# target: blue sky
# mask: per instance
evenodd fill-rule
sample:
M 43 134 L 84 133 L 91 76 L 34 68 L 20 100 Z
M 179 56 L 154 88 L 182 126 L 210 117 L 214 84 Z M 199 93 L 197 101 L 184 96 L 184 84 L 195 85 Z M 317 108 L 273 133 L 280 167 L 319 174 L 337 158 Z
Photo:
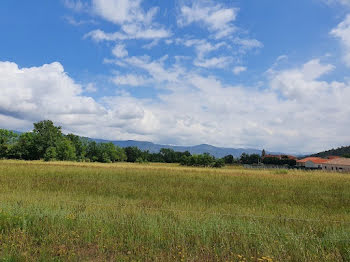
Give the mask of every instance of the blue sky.
M 101 0 L 22 1 L 4 0 L 0 2 L 0 30 L 2 34 L 0 45 L 0 127 L 21 130 L 30 130 L 33 122 L 49 118 L 66 131 L 97 138 L 125 140 L 136 139 L 168 144 L 189 145 L 204 143 L 229 147 L 250 147 L 295 153 L 316 151 L 350 144 L 350 70 L 350 0 L 305 0 L 301 1 L 243 0 L 232 1 L 182 0 L 169 1 Z

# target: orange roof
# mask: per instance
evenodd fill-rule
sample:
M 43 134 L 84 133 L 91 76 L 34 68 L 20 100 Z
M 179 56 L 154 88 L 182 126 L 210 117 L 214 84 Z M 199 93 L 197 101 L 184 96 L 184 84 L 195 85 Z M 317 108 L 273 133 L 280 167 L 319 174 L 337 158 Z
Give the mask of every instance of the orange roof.
M 303 163 L 307 163 L 305 162 L 310 161 L 317 164 L 325 163 L 325 162 L 329 161 L 329 159 L 325 159 L 317 157 L 308 157 L 301 160 L 299 160 L 296 162 Z

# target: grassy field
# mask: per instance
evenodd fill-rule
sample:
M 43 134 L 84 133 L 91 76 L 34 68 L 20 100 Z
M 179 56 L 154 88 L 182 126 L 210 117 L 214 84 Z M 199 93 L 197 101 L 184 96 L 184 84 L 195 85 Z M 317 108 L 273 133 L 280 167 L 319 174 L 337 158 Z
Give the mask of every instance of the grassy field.
M 126 163 L 110 164 L 51 162 L 0 161 L 0 261 L 282 261 L 350 261 L 350 174 L 343 174 L 319 172 L 263 170 L 247 170 L 237 167 L 228 167 L 221 169 L 192 168 L 161 164 L 130 164 Z

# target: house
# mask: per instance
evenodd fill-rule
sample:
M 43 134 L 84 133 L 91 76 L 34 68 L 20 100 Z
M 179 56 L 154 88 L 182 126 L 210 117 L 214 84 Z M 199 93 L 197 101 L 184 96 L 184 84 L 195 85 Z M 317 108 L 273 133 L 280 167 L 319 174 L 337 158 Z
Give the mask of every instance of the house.
M 322 169 L 326 171 L 333 171 L 346 172 L 350 172 L 350 159 L 348 158 L 334 158 L 322 164 Z
M 327 159 L 325 159 L 317 157 L 309 157 L 299 160 L 297 160 L 297 166 L 300 167 L 310 169 L 320 169 L 322 168 L 322 164 L 327 162 L 331 160 Z

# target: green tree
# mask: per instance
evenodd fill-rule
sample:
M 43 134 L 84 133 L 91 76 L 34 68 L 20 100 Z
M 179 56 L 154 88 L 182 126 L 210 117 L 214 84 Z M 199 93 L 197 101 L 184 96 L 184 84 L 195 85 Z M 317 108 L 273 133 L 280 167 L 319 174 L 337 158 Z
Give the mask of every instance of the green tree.
M 127 147 L 124 149 L 127 157 L 127 162 L 135 162 L 137 158 L 141 157 L 142 159 L 142 152 L 139 148 L 135 147 Z
M 75 147 L 77 160 L 81 161 L 85 159 L 86 155 L 87 148 L 88 142 L 84 139 L 76 135 L 72 134 L 68 134 L 66 137 L 71 141 L 74 146 Z
M 90 161 L 95 162 L 99 161 L 98 160 L 99 150 L 99 148 L 96 142 L 95 141 L 91 141 L 88 143 L 86 156 Z
M 234 163 L 234 159 L 233 155 L 228 155 L 223 158 L 225 164 L 233 164 Z
M 46 151 L 49 147 L 55 147 L 59 144 L 63 137 L 61 130 L 61 127 L 56 127 L 51 120 L 46 120 L 35 123 L 34 124 L 34 129 L 33 131 L 35 144 L 36 146 L 36 154 L 35 158 L 38 159 L 43 158 L 44 155 Z
M 124 161 L 126 160 L 126 156 L 123 150 L 112 143 L 101 143 L 98 145 L 100 149 L 98 150 L 100 155 L 98 157 L 100 162 L 111 162 Z
M 0 129 L 0 158 L 8 158 L 11 154 L 12 149 L 16 142 L 18 137 L 18 135 L 11 131 L 3 129 Z
M 55 147 L 51 147 L 47 148 L 47 149 L 44 155 L 44 160 L 47 161 L 53 161 L 57 159 L 57 151 Z
M 64 138 L 58 143 L 57 148 L 57 157 L 59 160 L 66 161 L 72 161 L 76 160 L 76 155 L 75 148 L 73 144 L 69 139 L 65 138 Z

